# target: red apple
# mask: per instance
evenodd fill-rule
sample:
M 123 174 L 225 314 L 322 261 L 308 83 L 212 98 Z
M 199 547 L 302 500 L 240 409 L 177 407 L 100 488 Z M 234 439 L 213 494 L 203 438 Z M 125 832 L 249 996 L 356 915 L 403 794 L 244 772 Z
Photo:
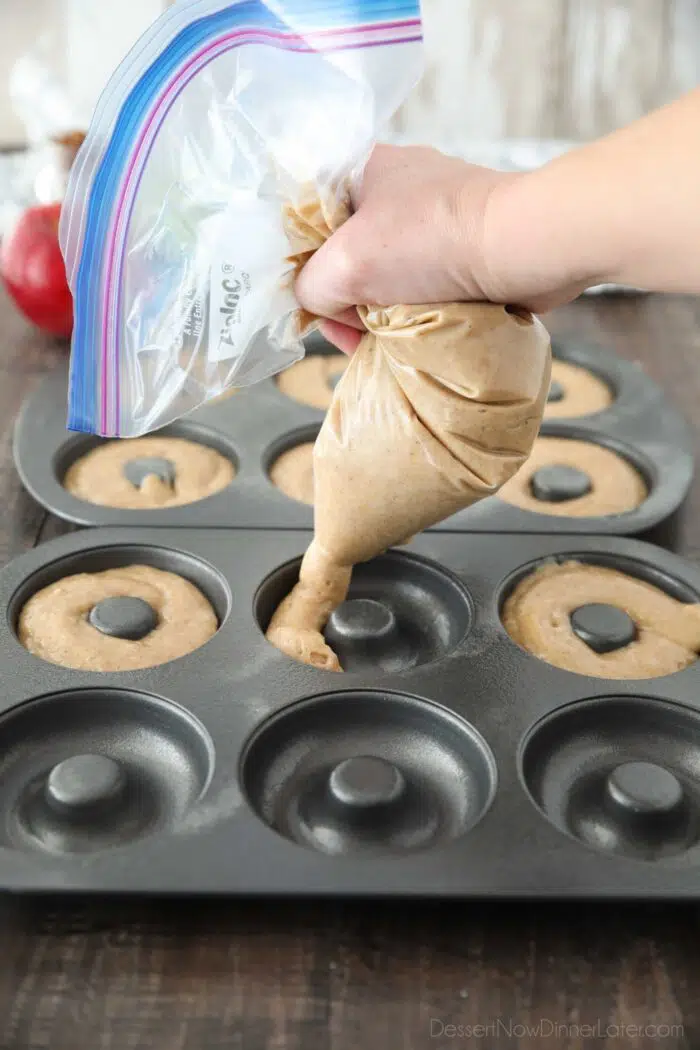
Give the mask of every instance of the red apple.
M 67 283 L 65 267 L 58 240 L 58 226 L 61 208 L 60 202 L 33 206 L 22 213 L 13 229 L 4 237 L 0 250 L 0 274 L 9 293 L 24 316 L 38 327 L 59 338 L 70 338 L 73 325 L 73 306 L 71 293 Z

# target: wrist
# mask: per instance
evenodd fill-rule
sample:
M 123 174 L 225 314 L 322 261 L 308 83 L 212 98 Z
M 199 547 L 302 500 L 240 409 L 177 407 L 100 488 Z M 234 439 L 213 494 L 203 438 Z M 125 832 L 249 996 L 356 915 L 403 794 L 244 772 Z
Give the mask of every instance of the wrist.
M 601 214 L 598 205 L 592 204 L 580 190 L 585 181 L 577 174 L 575 155 L 569 154 L 531 172 L 517 173 L 507 179 L 495 181 L 486 203 L 483 226 L 483 259 L 489 296 L 499 301 L 519 303 L 535 310 L 547 309 L 573 298 L 588 287 L 608 280 L 616 265 L 611 257 L 609 231 L 595 216 Z

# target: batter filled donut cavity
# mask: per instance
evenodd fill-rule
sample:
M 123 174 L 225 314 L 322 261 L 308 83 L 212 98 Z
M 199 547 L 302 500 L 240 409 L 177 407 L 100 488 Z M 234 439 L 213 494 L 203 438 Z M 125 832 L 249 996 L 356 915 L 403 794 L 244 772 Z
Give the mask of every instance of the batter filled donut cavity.
M 300 443 L 288 448 L 273 460 L 269 469 L 269 476 L 272 483 L 289 498 L 308 505 L 312 507 L 314 500 L 313 458 L 314 441 Z
M 700 650 L 700 604 L 683 602 L 647 581 L 606 565 L 569 560 L 559 564 L 545 563 L 520 580 L 505 601 L 502 613 L 504 627 L 515 642 L 538 659 L 571 672 L 607 679 L 649 679 L 675 673 L 694 663 Z
M 589 415 L 602 411 L 610 406 L 614 399 L 614 394 L 608 385 L 598 376 L 580 365 L 553 357 L 550 388 L 544 412 L 544 418 L 575 418 Z
M 213 637 L 219 626 L 217 614 L 209 601 L 193 583 L 177 574 L 144 564 L 133 564 L 93 572 L 83 572 L 62 577 L 34 593 L 20 609 L 17 621 L 17 635 L 22 645 L 32 653 L 47 662 L 69 668 L 99 672 L 117 672 L 154 667 L 191 653 Z
M 537 438 L 530 456 L 522 468 L 500 490 L 498 498 L 510 504 L 539 514 L 566 517 L 604 517 L 633 511 L 644 502 L 648 494 L 648 487 L 640 471 L 621 455 L 609 448 L 591 441 L 566 437 L 544 435 Z
M 105 442 L 79 458 L 70 465 L 63 479 L 63 487 L 77 498 L 92 504 L 125 509 L 149 509 L 180 506 L 200 501 L 225 489 L 236 477 L 236 467 L 232 461 L 213 448 L 184 438 L 159 435 L 140 438 Z
M 276 380 L 280 392 L 294 401 L 324 411 L 329 408 L 335 387 L 343 373 L 348 362 L 347 356 L 340 353 L 312 353 L 282 372 Z

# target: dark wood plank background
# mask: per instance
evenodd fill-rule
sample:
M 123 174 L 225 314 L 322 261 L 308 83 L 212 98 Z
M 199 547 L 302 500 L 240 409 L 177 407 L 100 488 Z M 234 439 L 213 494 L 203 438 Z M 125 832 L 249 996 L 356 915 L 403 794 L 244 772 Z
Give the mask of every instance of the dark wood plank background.
M 0 902 L 0 1050 L 384 1050 L 442 1050 L 454 1046 L 492 1050 L 690 1048 L 700 1047 L 700 1010 L 698 990 L 698 909 L 693 906 L 600 906 L 346 903 L 342 902 L 180 902 L 3 898 Z M 700 398 L 700 299 L 642 297 L 583 300 L 547 319 L 553 335 L 577 334 L 642 364 L 692 421 Z M 0 298 L 3 343 L 0 352 L 0 557 L 4 561 L 66 529 L 41 511 L 22 491 L 10 459 L 13 419 L 29 389 L 67 352 L 34 334 Z M 700 485 L 693 487 L 682 539 L 682 551 L 692 558 L 700 558 Z

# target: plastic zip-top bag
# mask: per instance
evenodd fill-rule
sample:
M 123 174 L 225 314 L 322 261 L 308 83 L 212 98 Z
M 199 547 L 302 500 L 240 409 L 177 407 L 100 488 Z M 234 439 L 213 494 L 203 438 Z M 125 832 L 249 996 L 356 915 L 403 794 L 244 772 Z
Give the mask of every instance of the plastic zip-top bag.
M 293 296 L 294 275 L 309 253 L 348 215 L 351 191 L 382 129 L 420 76 L 422 55 L 419 0 L 182 0 L 157 20 L 118 68 L 102 95 L 71 177 L 61 220 L 60 239 L 74 301 L 68 428 L 107 437 L 132 437 L 157 429 L 234 387 L 245 387 L 282 370 L 303 356 L 302 338 L 309 326 Z

